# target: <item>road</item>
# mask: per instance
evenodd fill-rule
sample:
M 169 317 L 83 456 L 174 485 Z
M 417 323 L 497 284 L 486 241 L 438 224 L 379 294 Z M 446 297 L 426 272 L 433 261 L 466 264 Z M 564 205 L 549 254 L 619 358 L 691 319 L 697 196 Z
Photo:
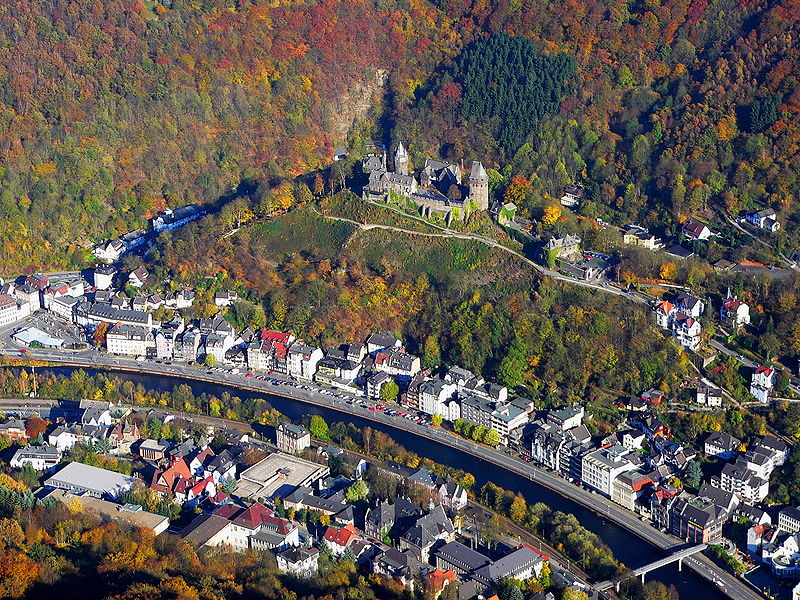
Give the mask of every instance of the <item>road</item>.
M 153 361 L 138 362 L 129 358 L 116 357 L 92 350 L 78 352 L 28 349 L 29 358 L 49 361 L 58 364 L 88 368 L 105 368 L 192 379 L 277 395 L 324 407 L 388 425 L 421 437 L 439 442 L 524 477 L 588 508 L 659 548 L 667 550 L 681 543 L 679 539 L 664 533 L 641 521 L 638 516 L 598 494 L 594 494 L 538 467 L 498 450 L 469 441 L 441 429 L 422 425 L 408 419 L 384 413 L 362 399 L 343 394 L 339 397 L 331 396 L 329 391 L 309 385 L 299 386 L 293 383 L 274 383 L 225 371 L 217 371 L 198 366 L 157 363 Z M 720 569 L 705 556 L 688 558 L 684 563 L 705 578 L 716 583 L 734 600 L 750 600 L 760 597 L 747 583 Z M 5 353 L 19 356 L 13 348 Z M 14 344 L 6 337 L 2 342 Z

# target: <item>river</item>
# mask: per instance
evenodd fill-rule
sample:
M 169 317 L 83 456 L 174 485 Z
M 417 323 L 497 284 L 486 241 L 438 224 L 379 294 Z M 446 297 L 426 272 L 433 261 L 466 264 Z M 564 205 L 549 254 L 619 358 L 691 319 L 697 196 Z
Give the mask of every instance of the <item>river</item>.
M 260 393 L 229 386 L 179 378 L 142 373 L 114 372 L 115 376 L 159 392 L 170 391 L 177 385 L 187 383 L 198 396 L 202 392 L 219 396 L 226 391 L 243 399 L 257 397 L 267 399 L 273 407 L 291 419 L 296 421 L 308 414 L 318 414 L 330 423 L 337 421 L 349 421 L 361 427 L 369 426 L 374 429 L 390 433 L 395 440 L 416 453 L 446 465 L 462 469 L 469 463 L 469 470 L 475 477 L 477 488 L 489 480 L 506 489 L 522 492 L 528 502 L 542 502 L 554 509 L 575 515 L 582 525 L 599 536 L 612 550 L 616 558 L 633 569 L 663 557 L 662 551 L 584 507 L 524 478 L 438 442 L 420 438 L 410 433 L 339 411 L 265 393 Z M 656 580 L 675 586 L 683 600 L 701 597 L 705 600 L 721 600 L 727 597 L 721 590 L 689 569 L 678 571 L 677 565 L 671 565 L 647 574 L 647 581 Z M 37 368 L 37 374 L 55 373 L 68 376 L 75 368 Z M 83 369 L 90 374 L 92 369 Z M 641 527 L 650 527 L 645 522 Z

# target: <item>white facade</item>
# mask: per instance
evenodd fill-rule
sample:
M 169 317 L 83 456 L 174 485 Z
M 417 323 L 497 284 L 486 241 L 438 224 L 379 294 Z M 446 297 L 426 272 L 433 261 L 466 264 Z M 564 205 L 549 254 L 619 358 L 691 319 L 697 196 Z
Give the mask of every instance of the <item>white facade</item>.
M 7 295 L 0 295 L 0 326 L 10 324 L 18 321 L 30 315 L 31 311 L 31 305 L 26 302 L 17 300 Z
M 295 342 L 289 349 L 287 357 L 287 366 L 289 375 L 300 379 L 311 380 L 316 372 L 318 362 L 324 357 L 321 348 L 308 346 L 299 342 Z
M 420 411 L 426 414 L 433 415 L 437 414 L 448 420 L 455 420 L 449 418 L 451 411 L 449 405 L 457 389 L 457 385 L 436 379 L 424 382 L 419 387 L 419 405 Z
M 8 464 L 13 468 L 22 468 L 25 466 L 29 466 L 38 471 L 43 471 L 54 467 L 61 461 L 62 453 L 60 450 L 51 446 L 27 446 L 18 450 Z
M 760 365 L 755 370 L 752 375 L 750 392 L 760 403 L 768 403 L 771 394 L 775 386 L 776 375 L 774 369 L 766 366 Z
M 626 456 L 628 452 L 623 446 L 614 446 L 609 448 L 597 450 L 584 455 L 582 459 L 582 474 L 581 479 L 584 484 L 589 486 L 606 496 L 611 498 L 613 489 L 613 482 L 619 474 L 636 469 L 636 465 L 630 462 Z
M 133 356 L 146 356 L 148 347 L 151 346 L 151 338 L 148 330 L 143 327 L 117 324 L 108 330 L 106 334 L 106 344 L 108 353 Z
M 700 322 L 694 318 L 677 312 L 673 320 L 672 329 L 673 335 L 680 345 L 688 349 L 694 351 L 700 346 L 701 340 L 701 329 Z

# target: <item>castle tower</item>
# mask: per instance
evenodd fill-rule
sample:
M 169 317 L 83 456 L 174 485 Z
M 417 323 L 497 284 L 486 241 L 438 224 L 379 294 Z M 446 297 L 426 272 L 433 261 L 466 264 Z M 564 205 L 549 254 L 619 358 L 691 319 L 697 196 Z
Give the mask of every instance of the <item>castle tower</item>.
M 489 206 L 489 198 L 488 175 L 484 167 L 480 161 L 473 161 L 469 178 L 470 199 L 477 203 L 479 210 L 488 210 Z
M 394 169 L 396 173 L 403 175 L 408 175 L 409 167 L 409 157 L 407 152 L 402 143 L 403 142 L 399 142 L 394 154 Z

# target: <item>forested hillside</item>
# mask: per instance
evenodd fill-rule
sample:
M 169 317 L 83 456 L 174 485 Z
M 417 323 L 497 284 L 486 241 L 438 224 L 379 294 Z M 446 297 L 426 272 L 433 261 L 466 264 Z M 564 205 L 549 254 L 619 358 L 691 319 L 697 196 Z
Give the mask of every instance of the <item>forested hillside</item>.
M 592 194 L 584 213 L 664 224 L 711 204 L 728 210 L 773 205 L 783 212 L 784 229 L 777 237 L 782 245 L 794 237 L 798 161 L 797 4 L 789 0 L 659 0 L 602 2 L 591 0 L 461 2 L 456 0 L 275 2 L 218 0 L 196 3 L 184 0 L 27 2 L 18 0 L 0 6 L 0 269 L 80 263 L 86 243 L 130 230 L 161 206 L 214 200 L 240 183 L 293 175 L 330 163 L 331 153 L 354 123 L 366 122 L 365 135 L 404 137 L 414 156 L 482 157 L 500 172 L 532 179 L 532 190 L 521 208 L 532 212 L 570 180 L 584 183 Z M 516 35 L 500 61 L 474 62 L 486 33 Z M 496 88 L 509 77 L 508 60 L 537 74 L 516 69 L 507 90 Z
M 129 231 L 162 206 L 214 200 L 243 181 L 297 174 L 329 162 L 333 149 L 380 95 L 381 82 L 388 74 L 410 82 L 424 78 L 455 44 L 456 36 L 443 15 L 424 4 L 401 11 L 377 7 L 369 0 L 309 2 L 187 1 L 72 0 L 45 2 L 18 0 L 0 5 L 0 266 L 0 270 L 14 272 L 26 265 L 62 265 L 83 258 L 77 249 L 89 242 Z

